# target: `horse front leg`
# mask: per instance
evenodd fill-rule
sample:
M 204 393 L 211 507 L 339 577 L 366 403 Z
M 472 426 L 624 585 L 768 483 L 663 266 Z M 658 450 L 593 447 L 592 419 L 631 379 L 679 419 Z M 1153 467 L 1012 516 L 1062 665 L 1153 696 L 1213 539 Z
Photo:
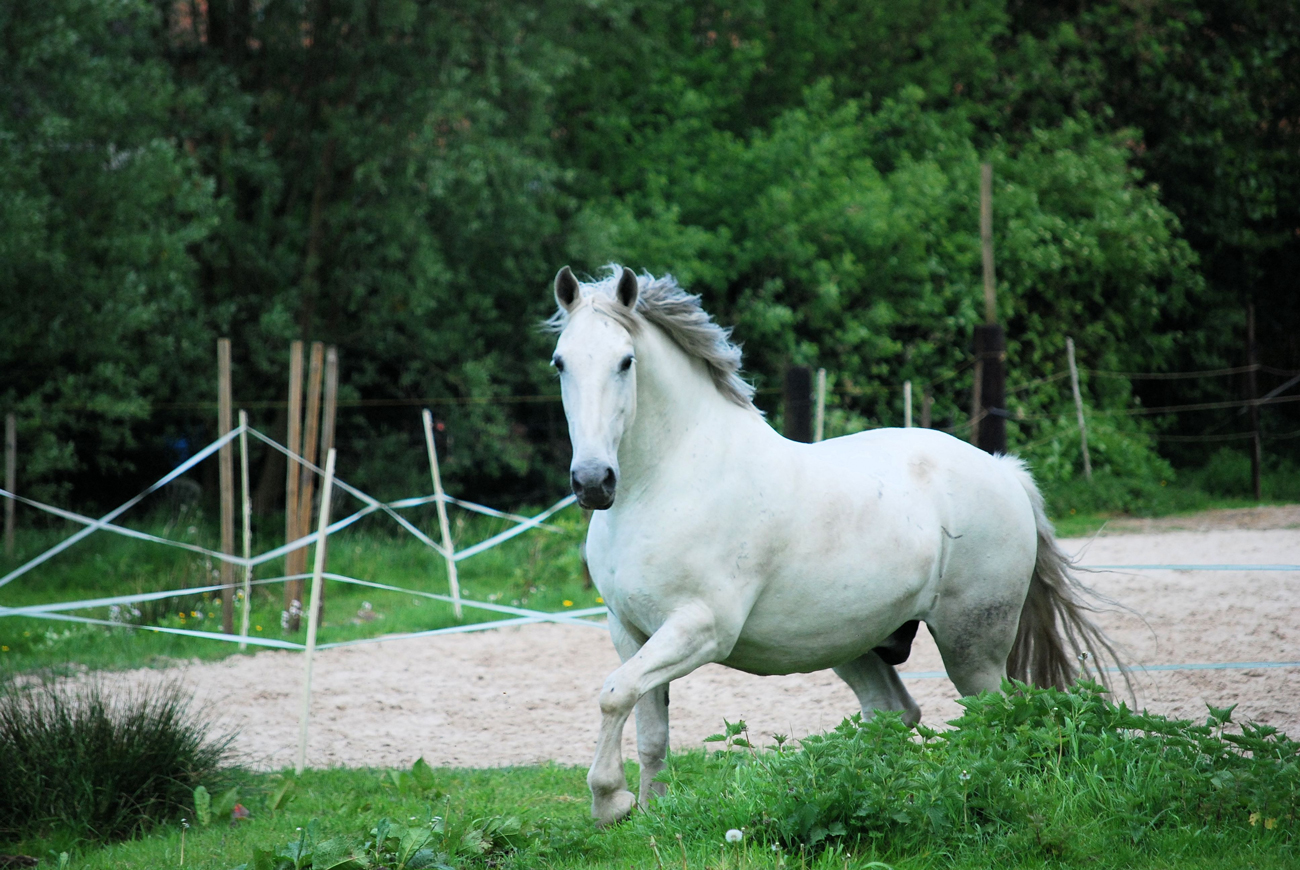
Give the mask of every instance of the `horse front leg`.
M 635 712 L 638 754 L 640 763 L 640 787 L 638 791 L 638 806 L 645 810 L 654 794 L 663 794 L 664 785 L 653 781 L 665 765 L 669 742 L 668 698 L 669 683 L 648 691 L 636 704 Z M 648 638 L 635 629 L 628 626 L 611 613 L 609 619 L 611 637 L 622 662 L 626 662 L 639 651 Z
M 665 792 L 665 784 L 655 782 L 655 777 L 664 769 L 669 745 L 669 684 L 665 683 L 647 692 L 637 703 L 635 708 L 638 752 L 640 764 L 640 784 L 638 794 L 638 805 L 642 810 L 647 809 L 652 798 Z
M 588 783 L 592 793 L 592 815 L 600 826 L 612 824 L 629 815 L 636 801 L 627 787 L 621 748 L 622 733 L 627 719 L 639 702 L 652 691 L 658 696 L 661 687 L 709 662 L 719 660 L 723 647 L 713 614 L 704 607 L 688 607 L 674 612 L 642 646 L 605 680 L 599 700 L 602 717 L 595 758 L 588 774 Z M 663 691 L 662 740 L 665 754 L 667 738 L 666 695 Z M 651 762 L 662 767 L 662 760 L 654 761 L 654 756 L 659 755 L 658 739 L 651 739 L 643 746 L 652 750 Z M 643 800 L 648 802 L 650 787 L 643 771 L 642 784 Z M 651 703 L 649 725 L 658 714 L 653 706 L 655 698 L 647 698 Z

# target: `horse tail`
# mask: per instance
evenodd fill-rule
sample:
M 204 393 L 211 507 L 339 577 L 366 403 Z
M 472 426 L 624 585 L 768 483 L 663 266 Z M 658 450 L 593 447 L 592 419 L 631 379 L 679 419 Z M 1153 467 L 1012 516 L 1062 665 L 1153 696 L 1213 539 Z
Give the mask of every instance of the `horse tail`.
M 1001 457 L 1024 487 L 1033 508 L 1037 535 L 1036 563 L 1022 611 L 1016 637 L 1007 662 L 1007 674 L 1013 679 L 1046 687 L 1066 688 L 1080 676 L 1095 678 L 1110 690 L 1111 684 L 1104 662 L 1109 661 L 1115 665 L 1131 695 L 1132 687 L 1128 670 L 1112 642 L 1089 618 L 1089 614 L 1100 612 L 1099 604 L 1118 606 L 1082 584 L 1074 574 L 1075 564 L 1058 546 L 1053 525 L 1046 515 L 1042 496 L 1023 462 L 1016 457 Z

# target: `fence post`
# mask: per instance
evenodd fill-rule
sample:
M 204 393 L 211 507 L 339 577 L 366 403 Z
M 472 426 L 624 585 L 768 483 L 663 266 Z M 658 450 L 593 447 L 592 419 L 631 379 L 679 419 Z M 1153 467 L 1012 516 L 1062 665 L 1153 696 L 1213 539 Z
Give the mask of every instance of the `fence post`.
M 816 401 L 813 438 L 813 442 L 820 442 L 824 437 L 825 406 L 826 392 L 826 368 L 819 368 L 817 372 L 816 393 Z
M 301 713 L 298 752 L 295 770 L 297 775 L 301 775 L 305 768 L 308 728 L 310 712 L 312 673 L 313 659 L 319 622 L 317 613 L 325 563 L 326 548 L 320 545 L 324 540 L 328 526 L 329 506 L 334 478 L 335 452 L 332 448 L 327 455 L 324 481 L 322 485 L 320 520 L 318 526 L 318 544 L 316 548 L 308 611 L 308 624 L 304 655 L 304 677 L 303 700 Z
M 903 386 L 904 420 L 904 428 L 912 428 L 912 384 L 910 380 L 906 380 Z
M 335 429 L 337 409 L 338 374 L 338 352 L 336 346 L 329 346 L 325 352 L 324 394 L 321 417 L 322 421 L 321 426 L 320 449 L 321 455 L 326 455 L 335 445 Z M 328 548 L 328 539 L 322 539 L 316 546 Z M 324 588 L 322 588 L 320 605 L 323 609 Z
M 454 616 L 458 620 L 463 619 L 454 546 L 450 531 L 444 492 L 441 480 L 434 436 L 432 415 L 430 409 L 424 409 L 422 415 L 428 456 L 434 488 L 443 549 L 446 562 L 450 594 L 453 599 Z
M 5 488 L 8 492 L 16 494 L 16 455 L 17 451 L 16 418 L 14 413 L 7 413 L 5 421 Z M 5 515 L 4 544 L 6 556 L 11 556 L 14 549 L 14 528 L 15 502 L 13 498 L 7 498 L 5 502 L 4 517 Z
M 1006 452 L 1005 365 L 1005 337 L 1001 326 L 995 323 L 975 327 L 975 352 L 980 357 L 981 397 L 980 417 L 976 424 L 978 435 L 977 446 L 989 453 Z
M 812 386 L 810 369 L 805 366 L 793 366 L 786 369 L 784 384 L 784 436 L 791 440 L 807 443 L 812 441 L 811 410 Z
M 1258 364 L 1257 359 L 1255 307 L 1251 301 L 1247 307 L 1247 363 L 1249 367 L 1247 374 L 1248 396 L 1250 401 L 1249 410 L 1252 433 L 1251 456 L 1251 479 L 1254 498 L 1257 502 L 1262 500 L 1261 471 L 1262 451 L 1256 370 Z
M 1081 438 L 1081 447 L 1085 478 L 1091 483 L 1092 477 L 1092 472 L 1087 442 L 1087 434 L 1075 355 L 1073 338 L 1067 337 L 1067 354 L 1073 395 Z
M 309 466 L 316 464 L 319 456 L 320 413 L 323 370 L 324 346 L 322 342 L 312 342 L 310 352 L 307 381 L 306 414 L 304 422 L 301 479 L 299 487 L 298 528 L 296 537 L 301 538 L 310 533 L 313 512 L 316 474 Z M 294 599 L 299 602 L 298 613 L 291 607 L 287 622 L 287 631 L 296 632 L 300 627 L 301 609 L 305 584 L 302 579 L 289 581 L 294 587 Z M 305 573 L 307 559 L 307 548 L 295 551 L 294 570 L 287 572 L 291 575 Z
M 241 619 L 240 638 L 247 638 L 251 620 L 251 596 L 252 566 L 248 561 L 251 557 L 251 513 L 252 501 L 250 489 L 247 432 L 248 427 L 247 414 L 243 409 L 239 412 L 242 509 L 242 520 L 243 556 L 245 560 L 243 586 L 243 603 Z M 241 639 L 238 650 L 243 651 L 247 648 L 247 643 Z
M 228 442 L 219 449 L 219 475 L 221 510 L 221 547 L 223 555 L 232 556 L 234 552 L 234 509 L 233 446 Z M 219 338 L 217 344 L 218 366 L 218 436 L 222 437 L 232 430 L 231 344 L 229 338 Z M 222 631 L 227 634 L 234 634 L 234 615 L 233 604 L 234 588 L 233 565 L 223 560 L 220 568 L 222 608 Z
M 980 226 L 985 312 L 985 324 L 975 328 L 974 340 L 976 357 L 974 398 L 972 417 L 972 442 L 990 454 L 1006 451 L 1005 371 L 1005 335 L 997 322 L 996 301 L 996 287 L 992 235 L 992 165 L 983 162 L 980 179 Z
M 289 543 L 299 537 L 299 525 L 298 518 L 301 465 L 298 459 L 302 451 L 302 401 L 304 346 L 302 341 L 294 340 L 290 347 L 290 364 L 286 447 L 291 455 L 287 459 L 286 492 L 286 521 L 285 544 Z M 284 587 L 284 610 L 286 617 L 295 610 L 294 602 L 298 600 L 300 608 L 301 591 L 290 581 L 286 581 Z M 286 554 L 284 574 L 288 576 L 302 572 L 293 570 L 299 563 L 298 550 Z

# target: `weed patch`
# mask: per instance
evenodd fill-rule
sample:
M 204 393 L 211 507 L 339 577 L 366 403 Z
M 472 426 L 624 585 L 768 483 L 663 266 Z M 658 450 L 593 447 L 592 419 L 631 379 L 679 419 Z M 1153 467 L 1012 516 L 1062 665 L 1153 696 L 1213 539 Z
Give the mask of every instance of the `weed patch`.
M 120 698 L 110 698 L 98 683 L 76 688 L 48 685 L 22 686 L 13 682 L 0 685 L 0 840 L 40 837 L 109 841 L 132 836 L 178 815 L 191 804 L 194 788 L 217 773 L 226 756 L 227 740 L 210 739 L 207 723 L 189 708 L 188 698 L 175 683 Z
M 949 732 L 907 728 L 896 714 L 882 714 L 865 723 L 856 715 L 829 733 L 804 739 L 800 749 L 751 750 L 736 724 L 722 737 L 737 750 L 675 756 L 665 774 L 668 790 L 655 812 L 636 819 L 646 835 L 668 843 L 677 833 L 721 843 L 732 828 L 766 846 L 804 852 L 839 847 L 892 859 L 921 854 L 958 855 L 972 849 L 1035 859 L 1085 859 L 1111 865 L 1120 855 L 1138 855 L 1161 833 L 1236 830 L 1291 842 L 1296 833 L 1296 795 L 1300 793 L 1300 745 L 1267 726 L 1246 724 L 1231 731 L 1231 709 L 1211 709 L 1205 725 L 1137 713 L 1108 701 L 1097 685 L 1081 684 L 1066 692 L 1008 683 L 1005 694 L 987 694 L 963 700 L 964 714 Z

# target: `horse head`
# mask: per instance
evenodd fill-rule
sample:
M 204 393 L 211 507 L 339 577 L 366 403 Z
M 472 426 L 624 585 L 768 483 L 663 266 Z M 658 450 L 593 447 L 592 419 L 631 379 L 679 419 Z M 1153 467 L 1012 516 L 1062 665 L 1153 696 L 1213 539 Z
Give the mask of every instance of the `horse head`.
M 602 510 L 613 506 L 619 478 L 618 451 L 623 435 L 631 425 L 636 413 L 636 369 L 631 323 L 639 292 L 638 280 L 633 271 L 623 268 L 611 297 L 580 283 L 567 265 L 557 273 L 554 284 L 555 299 L 566 316 L 551 362 L 560 377 L 562 397 L 573 449 L 570 471 L 571 486 L 582 508 Z

